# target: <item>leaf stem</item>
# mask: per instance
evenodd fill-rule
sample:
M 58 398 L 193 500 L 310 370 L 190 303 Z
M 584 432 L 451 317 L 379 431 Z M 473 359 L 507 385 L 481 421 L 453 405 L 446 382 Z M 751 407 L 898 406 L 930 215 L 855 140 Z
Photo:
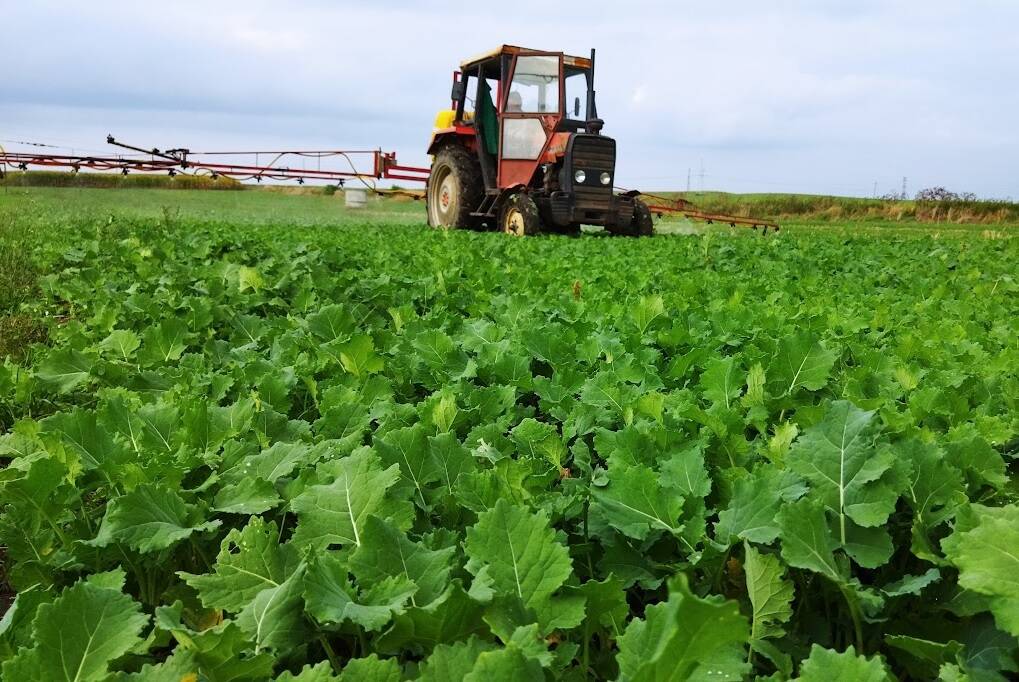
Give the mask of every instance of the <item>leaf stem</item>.
M 863 639 L 861 617 L 858 604 L 855 598 L 844 585 L 840 585 L 839 588 L 845 598 L 853 624 L 855 641 L 857 651 L 858 655 L 865 655 L 863 643 Z
M 335 652 L 324 633 L 320 633 L 318 639 L 326 654 L 334 671 L 338 676 L 341 672 L 342 666 Z

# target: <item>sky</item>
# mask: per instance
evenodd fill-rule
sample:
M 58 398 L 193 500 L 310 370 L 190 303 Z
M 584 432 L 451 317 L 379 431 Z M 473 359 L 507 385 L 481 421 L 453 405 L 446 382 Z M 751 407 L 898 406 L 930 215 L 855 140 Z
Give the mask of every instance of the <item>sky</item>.
M 12 140 L 61 144 L 80 153 L 107 152 L 106 134 L 146 147 L 216 150 L 242 147 L 326 149 L 382 148 L 396 151 L 402 164 L 427 165 L 426 146 L 436 112 L 447 106 L 452 72 L 461 60 L 504 43 L 581 55 L 596 47 L 598 107 L 607 134 L 618 140 L 617 183 L 648 191 L 690 188 L 746 192 L 796 192 L 861 196 L 900 191 L 905 176 L 909 193 L 934 185 L 994 198 L 1019 197 L 1019 3 L 1014 0 L 893 0 L 726 2 L 651 1 L 564 3 L 525 0 L 480 3 L 374 0 L 369 2 L 226 0 L 147 2 L 0 0 L 5 55 L 0 61 L 0 143 L 9 151 L 26 149 Z

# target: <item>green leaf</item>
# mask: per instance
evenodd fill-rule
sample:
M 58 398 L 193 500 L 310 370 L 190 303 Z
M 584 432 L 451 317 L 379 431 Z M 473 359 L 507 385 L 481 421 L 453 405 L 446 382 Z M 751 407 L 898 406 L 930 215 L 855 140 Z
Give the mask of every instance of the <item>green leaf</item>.
M 820 574 L 837 583 L 844 582 L 842 572 L 835 559 L 834 552 L 839 546 L 838 541 L 832 537 L 821 503 L 809 498 L 804 498 L 796 502 L 785 505 L 779 512 L 776 518 L 780 531 L 782 557 L 788 565 L 809 570 Z
M 895 468 L 896 460 L 893 449 L 876 447 L 877 426 L 873 423 L 874 413 L 860 410 L 846 400 L 832 403 L 821 422 L 807 429 L 794 444 L 787 457 L 788 467 L 810 481 L 812 494 L 836 515 L 840 544 L 862 565 L 874 568 L 875 563 L 863 559 L 861 554 L 852 547 L 851 536 L 853 523 L 866 529 L 883 525 L 898 501 L 900 480 Z
M 454 644 L 436 646 L 429 657 L 422 663 L 420 682 L 446 682 L 454 680 L 462 680 L 467 674 L 471 672 L 480 654 L 495 649 L 494 645 L 475 636 L 472 636 L 465 641 L 461 641 Z
M 511 504 L 501 498 L 493 508 L 480 514 L 477 523 L 468 529 L 465 550 L 471 561 L 467 568 L 475 575 L 485 568 L 496 590 L 503 594 L 514 595 L 528 607 L 537 608 L 544 606 L 552 595 L 572 573 L 572 561 L 566 548 L 557 540 L 544 512 L 532 513 L 525 508 Z
M 941 576 L 940 571 L 936 568 L 931 568 L 924 573 L 919 575 L 905 575 L 900 579 L 890 583 L 881 588 L 881 592 L 890 597 L 910 595 L 919 595 L 923 589 L 935 582 L 939 581 Z
M 744 568 L 748 595 L 753 608 L 750 638 L 752 647 L 757 640 L 781 637 L 785 632 L 783 625 L 789 621 L 793 614 L 791 605 L 794 594 L 793 583 L 784 577 L 785 569 L 776 556 L 758 553 L 749 543 L 744 543 L 745 553 Z
M 948 464 L 944 452 L 934 445 L 924 444 L 917 440 L 908 440 L 895 445 L 897 456 L 911 463 L 912 470 L 906 490 L 905 498 L 913 510 L 912 547 L 914 554 L 927 561 L 941 562 L 940 553 L 934 548 L 929 537 L 930 531 L 952 518 L 958 509 L 967 501 L 962 475 L 959 470 Z
M 260 514 L 279 505 L 282 501 L 273 484 L 263 479 L 255 478 L 246 478 L 239 483 L 223 487 L 216 495 L 213 505 L 213 510 L 217 512 L 247 515 Z
M 815 644 L 811 648 L 809 657 L 802 663 L 799 676 L 795 679 L 807 682 L 831 682 L 835 680 L 853 680 L 853 682 L 890 682 L 894 679 L 890 674 L 880 657 L 867 658 L 856 654 L 855 648 L 850 645 L 842 654 Z
M 766 465 L 757 467 L 752 474 L 735 480 L 732 495 L 727 508 L 719 512 L 718 519 L 714 529 L 716 541 L 729 545 L 741 539 L 768 545 L 777 538 L 780 530 L 775 517 L 784 503 L 797 499 L 806 492 L 806 487 L 796 475 L 789 471 Z
M 399 663 L 396 659 L 380 659 L 375 653 L 368 657 L 350 660 L 344 667 L 339 677 L 340 682 L 401 682 L 402 675 Z
M 9 680 L 62 680 L 77 682 L 105 679 L 110 663 L 143 642 L 139 634 L 148 621 L 139 604 L 119 591 L 79 581 L 51 603 L 40 605 L 32 626 L 33 648 L 21 650 L 16 656 L 3 664 L 3 678 Z
M 837 351 L 825 349 L 810 333 L 801 333 L 783 338 L 778 345 L 778 350 L 769 367 L 769 383 L 774 386 L 773 395 L 791 395 L 801 387 L 813 391 L 819 390 L 825 386 L 830 372 L 839 355 Z
M 127 362 L 139 347 L 141 342 L 140 338 L 132 330 L 119 329 L 113 331 L 104 339 L 98 344 L 101 350 L 110 352 L 116 357 Z
M 1019 505 L 1012 504 L 1004 507 L 989 507 L 972 504 L 961 513 L 955 532 L 941 543 L 947 557 L 959 570 L 959 585 L 966 589 L 990 597 L 990 608 L 999 627 L 1019 638 Z
M 374 352 L 374 343 L 371 336 L 364 334 L 356 335 L 347 342 L 339 345 L 337 349 L 339 354 L 340 361 L 345 371 L 362 380 L 371 375 L 380 372 L 384 366 L 383 359 Z
M 255 644 L 255 654 L 264 649 L 284 654 L 304 642 L 306 629 L 304 624 L 302 600 L 303 578 L 305 567 L 302 563 L 282 584 L 262 590 L 239 614 L 236 621 L 239 627 L 252 638 Z
M 525 654 L 516 647 L 487 651 L 480 653 L 471 672 L 462 678 L 464 682 L 532 682 L 543 678 L 542 666 L 536 661 L 524 655 Z
M 329 342 L 347 338 L 355 326 L 355 321 L 346 307 L 340 304 L 330 304 L 307 318 L 309 331 L 324 341 Z
M 561 467 L 563 459 L 567 456 L 566 448 L 559 433 L 555 427 L 549 424 L 538 421 L 532 418 L 526 418 L 511 431 L 511 435 L 521 454 L 533 458 L 546 460 L 552 465 L 557 468 Z
M 186 347 L 184 340 L 188 332 L 186 323 L 176 318 L 171 318 L 162 321 L 158 326 L 148 328 L 143 335 L 143 345 L 137 357 L 142 364 L 155 365 L 162 365 L 179 360 Z
M 244 609 L 263 590 L 278 587 L 292 575 L 298 564 L 297 554 L 291 545 L 279 545 L 279 533 L 275 522 L 267 523 L 259 517 L 252 517 L 244 528 L 231 530 L 223 540 L 212 572 L 198 575 L 182 572 L 177 574 L 197 591 L 204 606 L 236 613 Z
M 634 322 L 641 336 L 649 329 L 656 319 L 665 315 L 665 308 L 664 299 L 659 295 L 643 296 L 633 307 L 631 315 Z
M 72 348 L 60 348 L 50 352 L 35 371 L 36 377 L 43 382 L 52 386 L 60 393 L 68 393 L 87 381 L 94 367 L 94 362 L 88 355 Z
M 647 607 L 644 619 L 633 619 L 618 642 L 619 682 L 654 680 L 742 680 L 750 668 L 746 661 L 746 644 L 751 632 L 746 618 L 740 614 L 737 603 L 718 597 L 698 598 L 689 589 L 686 576 L 681 573 L 669 582 L 669 600 Z
M 588 623 L 603 627 L 614 637 L 620 636 L 623 631 L 629 611 L 629 606 L 626 600 L 626 591 L 623 581 L 611 575 L 602 581 L 589 580 L 580 587 L 586 601 L 586 616 Z
M 95 413 L 77 408 L 72 411 L 55 414 L 42 422 L 45 433 L 56 433 L 80 458 L 80 464 L 85 470 L 99 469 L 109 476 L 119 473 L 119 469 L 129 460 L 130 456 L 119 443 L 115 441 L 112 434 L 98 421 Z
M 161 667 L 152 671 L 153 676 L 185 668 L 188 672 L 198 674 L 198 679 L 207 679 L 211 682 L 244 682 L 266 678 L 272 674 L 274 658 L 267 653 L 251 654 L 252 643 L 250 637 L 238 627 L 236 621 L 228 621 L 197 631 L 190 628 L 180 622 L 181 603 L 177 602 L 174 607 L 157 608 L 156 613 L 157 628 L 171 632 L 173 636 L 179 643 L 173 656 L 164 664 L 168 670 Z M 146 667 L 137 678 L 147 682 Z M 186 678 L 168 678 L 175 682 Z M 204 623 L 198 627 L 205 627 Z
M 389 577 L 402 577 L 416 585 L 417 591 L 411 598 L 411 603 L 415 606 L 428 604 L 440 596 L 448 584 L 450 571 L 453 567 L 454 546 L 431 551 L 421 543 L 412 541 L 402 532 L 389 523 L 371 515 L 366 520 L 362 543 L 350 557 L 350 569 L 361 585 L 370 585 Z
M 426 487 L 440 478 L 440 472 L 430 454 L 430 449 L 424 427 L 419 423 L 412 426 L 394 430 L 376 440 L 375 447 L 384 466 L 398 466 L 406 485 L 413 489 L 416 500 L 421 508 L 428 509 L 425 494 Z
M 403 613 L 408 602 L 413 596 L 417 588 L 409 579 L 402 577 L 389 577 L 377 582 L 372 588 L 359 594 L 350 581 L 347 567 L 343 559 L 332 552 L 318 555 L 312 562 L 304 578 L 303 593 L 308 612 L 322 625 L 331 627 L 350 621 L 369 631 L 381 630 L 395 615 Z
M 700 379 L 700 385 L 706 398 L 713 403 L 723 405 L 728 409 L 740 396 L 745 376 L 737 365 L 736 358 L 729 356 L 722 358 L 714 358 L 708 362 Z
M 408 608 L 405 613 L 396 616 L 392 626 L 375 641 L 379 652 L 396 654 L 408 646 L 416 649 L 429 648 L 439 644 L 446 644 L 465 639 L 474 634 L 482 635 L 488 631 L 482 619 L 483 606 L 469 597 L 458 581 L 454 581 L 438 599 L 423 607 Z
M 258 269 L 247 266 L 240 266 L 238 269 L 238 291 L 243 292 L 250 289 L 255 292 L 260 291 L 264 286 L 264 281 Z
M 323 661 L 314 665 L 306 664 L 296 675 L 286 670 L 276 678 L 275 682 L 335 682 L 338 678 L 334 675 L 332 665 L 327 661 Z
M 644 465 L 636 465 L 624 468 L 618 466 L 610 469 L 608 486 L 591 488 L 593 502 L 592 513 L 626 536 L 641 540 L 647 538 L 652 532 L 662 530 L 678 535 L 683 528 L 679 520 L 683 510 L 683 498 L 676 490 L 663 486 L 657 473 Z
M 388 508 L 386 493 L 400 479 L 400 468 L 395 464 L 384 470 L 380 466 L 378 456 L 369 450 L 360 450 L 350 456 L 320 465 L 319 470 L 335 477 L 332 483 L 310 487 L 292 501 L 292 508 L 300 520 L 292 541 L 297 545 L 309 545 L 320 547 L 336 544 L 360 546 L 361 542 L 361 531 L 370 513 L 384 516 Z
M 161 484 L 145 484 L 109 502 L 97 536 L 86 544 L 104 548 L 112 543 L 121 543 L 144 553 L 167 548 L 196 533 L 206 532 L 221 525 L 220 520 L 202 521 L 202 514 L 198 507 L 185 503 L 178 494 Z

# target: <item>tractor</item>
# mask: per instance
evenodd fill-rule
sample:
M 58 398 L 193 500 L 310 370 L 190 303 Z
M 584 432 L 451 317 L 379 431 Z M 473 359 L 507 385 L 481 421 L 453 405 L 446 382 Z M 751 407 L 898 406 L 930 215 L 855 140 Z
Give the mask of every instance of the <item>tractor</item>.
M 616 140 L 601 134 L 604 123 L 597 115 L 594 86 L 595 50 L 587 58 L 504 45 L 486 54 L 466 60 L 453 75 L 450 109 L 438 113 L 428 149 L 432 159 L 426 190 L 428 222 L 434 228 L 496 229 L 516 237 L 551 232 L 578 234 L 582 225 L 602 226 L 613 235 L 648 236 L 653 234 L 652 212 L 634 193 L 614 193 Z

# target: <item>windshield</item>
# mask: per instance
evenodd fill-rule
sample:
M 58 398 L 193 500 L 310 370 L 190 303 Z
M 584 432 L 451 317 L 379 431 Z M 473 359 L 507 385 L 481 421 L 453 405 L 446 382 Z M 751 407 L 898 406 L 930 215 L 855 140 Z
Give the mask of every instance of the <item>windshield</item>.
M 560 109 L 559 57 L 555 56 L 519 56 L 517 61 L 506 104 L 506 113 L 558 113 Z

